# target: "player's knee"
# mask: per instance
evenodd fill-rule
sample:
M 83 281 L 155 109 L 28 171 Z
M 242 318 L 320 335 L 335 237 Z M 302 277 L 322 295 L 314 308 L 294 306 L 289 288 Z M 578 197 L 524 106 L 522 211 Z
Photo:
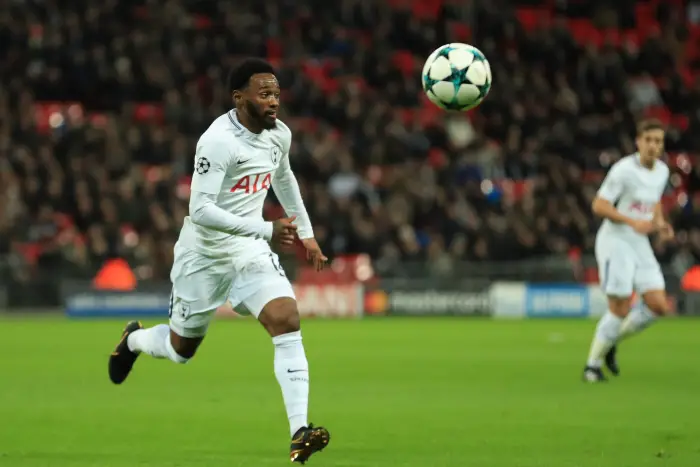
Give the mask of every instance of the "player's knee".
M 610 312 L 620 318 L 626 317 L 629 312 L 631 308 L 632 301 L 631 297 L 618 297 L 608 296 L 608 304 Z
M 657 316 L 662 316 L 670 314 L 671 310 L 668 302 L 666 298 L 665 293 L 651 293 L 649 294 L 645 294 L 643 298 L 644 299 L 644 303 L 649 310 Z
M 259 317 L 260 322 L 272 337 L 298 331 L 300 330 L 300 319 L 295 300 L 291 298 L 286 297 L 273 300 L 265 306 Z
M 170 360 L 182 364 L 187 363 L 192 358 L 193 358 L 203 338 L 185 338 L 171 332 L 170 339 L 170 344 L 168 350 Z

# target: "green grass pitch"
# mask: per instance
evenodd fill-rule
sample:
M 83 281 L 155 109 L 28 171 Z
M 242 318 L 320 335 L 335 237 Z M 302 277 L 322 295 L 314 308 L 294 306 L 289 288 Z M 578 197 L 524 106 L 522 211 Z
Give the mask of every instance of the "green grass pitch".
M 304 322 L 305 343 L 311 367 L 311 421 L 329 427 L 333 438 L 327 450 L 311 458 L 309 466 L 612 467 L 700 467 L 700 321 L 679 319 L 662 322 L 622 346 L 620 356 L 623 376 L 606 385 L 586 385 L 579 380 L 594 323 L 590 321 L 544 321 L 498 322 L 474 319 L 410 319 Z M 0 466 L 17 467 L 176 467 L 289 466 L 287 420 L 272 369 L 273 346 L 257 323 L 249 320 L 215 322 L 198 356 L 184 367 L 142 356 L 126 384 L 115 388 L 107 379 L 107 358 L 120 333 L 123 322 L 12 318 L 0 320 L 2 335 L 0 366 Z

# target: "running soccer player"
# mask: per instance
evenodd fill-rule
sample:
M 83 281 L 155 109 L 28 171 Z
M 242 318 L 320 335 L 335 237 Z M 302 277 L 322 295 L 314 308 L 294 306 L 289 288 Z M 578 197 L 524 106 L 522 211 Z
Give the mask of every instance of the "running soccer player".
M 229 76 L 229 88 L 236 108 L 216 119 L 202 135 L 197 143 L 189 209 L 175 247 L 171 278 L 173 285 L 169 311 L 170 323 L 143 329 L 139 322 L 128 323 L 116 348 L 109 359 L 109 376 L 113 383 L 120 384 L 127 378 L 137 357 L 142 353 L 184 364 L 194 356 L 217 309 L 230 299 L 232 306 L 242 305 L 255 316 L 271 336 L 274 347 L 274 371 L 281 389 L 288 417 L 292 439 L 290 457 L 292 462 L 304 463 L 312 454 L 325 448 L 330 439 L 328 430 L 308 424 L 309 369 L 302 340 L 299 315 L 293 289 L 269 243 L 291 246 L 297 234 L 318 271 L 327 260 L 315 239 L 296 179 L 290 167 L 289 154 L 292 136 L 289 128 L 277 118 L 280 88 L 272 66 L 260 59 L 246 59 Z M 263 203 L 271 187 L 289 217 L 267 223 L 262 217 Z
M 605 377 L 601 369 L 603 361 L 614 376 L 620 372 L 616 358 L 616 345 L 622 339 L 638 333 L 651 324 L 656 317 L 668 314 L 669 308 L 665 291 L 665 281 L 658 262 L 655 257 L 648 236 L 657 231 L 665 241 L 674 236 L 673 228 L 664 220 L 660 201 L 669 179 L 669 168 L 660 158 L 663 152 L 665 135 L 663 125 L 658 120 L 645 120 L 638 124 L 636 142 L 638 153 L 624 157 L 612 166 L 602 184 L 592 205 L 593 212 L 604 219 L 596 237 L 595 250 L 602 290 L 608 297 L 608 310 L 598 322 L 583 375 L 584 381 L 595 382 L 604 381 Z M 640 295 L 643 302 L 641 306 L 630 311 L 634 290 Z

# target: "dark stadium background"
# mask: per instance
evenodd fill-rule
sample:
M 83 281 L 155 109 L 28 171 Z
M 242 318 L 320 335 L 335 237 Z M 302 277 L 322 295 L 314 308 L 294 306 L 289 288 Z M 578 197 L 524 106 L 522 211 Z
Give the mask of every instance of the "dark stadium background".
M 591 252 L 597 224 L 588 207 L 608 166 L 634 150 L 635 120 L 651 115 L 667 124 L 667 161 L 673 173 L 663 204 L 678 234 L 675 242 L 663 245 L 652 239 L 665 273 L 670 299 L 678 315 L 697 315 L 700 307 L 700 7 L 699 0 L 335 0 L 5 0 L 0 6 L 0 466 L 17 467 L 281 466 L 288 463 L 288 432 L 271 364 L 269 340 L 253 319 L 217 320 L 196 358 L 185 367 L 141 358 L 127 384 L 115 388 L 107 379 L 107 360 L 127 316 L 142 317 L 150 324 L 166 320 L 173 246 L 186 213 L 196 139 L 212 120 L 231 107 L 224 83 L 228 69 L 244 56 L 265 57 L 276 66 L 283 89 L 283 119 L 293 130 L 291 161 L 322 247 L 333 263 L 321 275 L 308 270 L 299 251 L 284 253 L 303 317 L 346 317 L 367 319 L 303 319 L 304 343 L 311 367 L 311 421 L 328 426 L 334 439 L 309 465 L 388 467 L 688 467 L 700 465 L 696 408 L 699 387 L 698 320 L 682 316 L 666 320 L 620 346 L 621 378 L 592 388 L 579 382 L 595 321 L 606 308 Z M 495 81 L 483 105 L 465 114 L 444 113 L 426 101 L 419 85 L 423 61 L 437 46 L 456 41 L 474 44 L 488 57 Z M 271 194 L 264 213 L 269 220 L 283 213 Z
M 60 278 L 91 279 L 108 258 L 126 258 L 141 282 L 168 280 L 173 245 L 187 209 L 187 189 L 196 139 L 212 120 L 231 106 L 224 86 L 227 69 L 245 54 L 266 57 L 277 66 L 284 89 L 284 117 L 295 133 L 292 160 L 321 244 L 330 256 L 369 254 L 378 277 L 469 274 L 471 270 L 510 271 L 501 263 L 547 259 L 557 279 L 596 281 L 589 257 L 597 224 L 587 207 L 606 168 L 622 154 L 633 152 L 634 121 L 641 116 L 657 116 L 669 125 L 667 146 L 674 175 L 664 202 L 679 234 L 677 244 L 655 247 L 664 264 L 678 264 L 671 281 L 700 259 L 699 173 L 700 129 L 700 30 L 697 4 L 672 1 L 565 2 L 351 1 L 204 2 L 136 0 L 95 2 L 8 2 L 0 31 L 0 137 L 2 192 L 0 227 L 1 272 L 11 307 L 60 305 Z M 418 76 L 423 60 L 436 45 L 452 41 L 476 43 L 491 61 L 494 79 L 493 92 L 478 110 L 461 116 L 441 112 L 423 99 Z M 271 196 L 266 215 L 272 218 L 281 213 Z M 532 280 L 525 265 L 520 280 Z
M 333 258 L 368 253 L 378 278 L 406 275 L 414 277 L 512 273 L 503 263 L 520 262 L 516 280 L 551 279 L 595 282 L 590 254 L 596 225 L 588 206 L 605 169 L 621 155 L 633 152 L 634 121 L 641 116 L 656 116 L 668 124 L 668 161 L 675 172 L 664 203 L 679 233 L 677 244 L 655 247 L 665 265 L 677 264 L 669 274 L 671 286 L 700 256 L 699 176 L 700 126 L 700 30 L 697 3 L 676 1 L 533 1 L 529 2 L 387 1 L 168 2 L 135 0 L 94 2 L 14 1 L 5 4 L 0 31 L 0 175 L 2 182 L 0 228 L 0 272 L 10 307 L 61 305 L 60 279 L 91 279 L 108 258 L 126 258 L 140 282 L 168 280 L 173 245 L 187 209 L 188 183 L 196 140 L 209 123 L 231 105 L 224 86 L 227 69 L 244 55 L 265 56 L 278 67 L 284 90 L 284 118 L 294 131 L 292 161 L 323 249 Z M 418 76 L 423 60 L 438 44 L 460 40 L 478 45 L 491 61 L 494 89 L 480 108 L 463 116 L 444 113 L 430 105 L 421 94 Z M 271 219 L 282 214 L 272 196 L 265 212 Z M 547 258 L 547 270 L 522 265 L 539 264 Z M 289 271 L 296 274 L 295 261 L 287 261 Z

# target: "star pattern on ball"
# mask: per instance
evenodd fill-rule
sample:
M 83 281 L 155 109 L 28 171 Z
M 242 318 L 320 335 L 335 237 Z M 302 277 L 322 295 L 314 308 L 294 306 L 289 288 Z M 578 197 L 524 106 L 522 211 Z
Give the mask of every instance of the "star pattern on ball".
M 196 164 L 196 172 L 201 175 L 209 172 L 211 165 L 207 158 L 205 157 L 201 157 L 197 159 Z

